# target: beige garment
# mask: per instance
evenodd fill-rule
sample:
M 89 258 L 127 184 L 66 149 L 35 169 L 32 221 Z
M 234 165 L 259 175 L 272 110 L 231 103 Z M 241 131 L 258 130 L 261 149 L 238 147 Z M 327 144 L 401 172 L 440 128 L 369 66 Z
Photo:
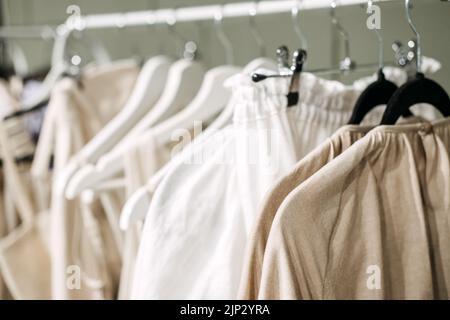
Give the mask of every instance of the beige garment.
M 118 277 L 116 270 L 120 267 L 120 257 L 110 228 L 106 226 L 108 220 L 99 218 L 105 214 L 95 210 L 83 216 L 98 216 L 89 220 L 90 228 L 86 229 L 82 228 L 86 221 L 81 221 L 77 225 L 76 220 L 81 218 L 82 209 L 87 210 L 86 206 L 80 206 L 80 199 L 66 200 L 58 186 L 66 184 L 64 174 L 56 178 L 54 185 L 52 203 L 52 264 L 53 269 L 52 280 L 52 291 L 54 299 L 111 299 L 116 297 Z M 63 172 L 69 158 L 74 154 L 106 124 L 126 101 L 132 89 L 137 73 L 137 68 L 126 67 L 103 70 L 83 81 L 85 90 L 81 91 L 74 87 L 70 89 L 73 105 L 67 105 L 68 111 L 60 114 L 63 118 L 56 122 L 62 131 L 69 126 L 69 131 L 66 136 L 56 141 L 55 162 L 55 171 Z M 67 268 L 73 266 L 80 267 L 83 280 L 79 289 L 68 290 L 65 285 Z M 76 250 L 81 244 L 81 239 L 90 238 L 90 246 L 83 246 L 82 250 Z M 66 142 L 72 145 L 72 149 L 67 148 Z M 111 116 L 106 116 L 105 111 L 109 111 Z M 95 222 L 99 223 L 97 227 L 92 226 Z M 102 246 L 97 248 L 101 242 Z
M 44 240 L 49 234 L 48 214 L 42 213 L 35 219 L 34 223 L 27 223 L 21 225 L 0 242 L 0 267 L 9 291 L 14 299 L 51 299 L 50 282 L 50 260 L 48 246 L 48 242 Z
M 0 122 L 0 146 L 4 151 L 3 155 L 4 179 L 6 183 L 4 188 L 11 195 L 14 212 L 19 213 L 21 225 L 0 241 L 0 269 L 9 292 L 14 299 L 48 299 L 50 295 L 50 280 L 47 276 L 50 266 L 48 252 L 48 224 L 44 223 L 47 215 L 41 214 L 35 217 L 35 209 L 32 194 L 32 184 L 29 178 L 29 166 L 25 165 L 17 166 L 13 157 L 12 144 L 6 133 L 4 122 Z
M 298 163 L 289 174 L 283 177 L 266 195 L 261 208 L 262 208 L 256 222 L 248 243 L 239 291 L 239 299 L 257 299 L 259 290 L 264 253 L 268 236 L 276 213 L 282 202 L 293 189 L 311 176 L 329 162 L 338 156 L 374 127 L 371 126 L 348 125 L 343 127 L 315 149 Z
M 340 129 L 323 143 L 295 165 L 291 172 L 278 181 L 266 195 L 261 207 L 260 213 L 255 224 L 255 226 L 249 239 L 240 286 L 239 293 L 239 299 L 257 299 L 258 295 L 261 278 L 261 273 L 265 249 L 270 230 L 277 211 L 281 204 L 288 194 L 327 164 L 341 154 L 373 128 L 373 126 L 351 125 L 346 125 Z M 417 117 L 405 118 L 398 120 L 404 123 L 414 123 L 421 120 Z
M 271 229 L 264 257 L 260 292 L 258 298 L 263 299 L 449 299 L 450 284 L 450 118 L 432 124 L 428 123 L 377 127 L 291 192 L 279 208 Z
M 16 117 L 3 121 L 2 125 L 7 135 L 10 139 L 11 147 L 11 151 L 14 157 L 19 158 L 33 154 L 35 148 L 31 138 L 27 131 L 23 117 Z M 15 112 L 20 110 L 20 104 L 13 96 L 13 94 L 9 84 L 3 80 L 0 80 L 0 117 L 1 119 Z M 0 147 L 0 158 L 3 151 Z
M 13 158 L 31 154 L 34 148 L 29 137 L 26 133 L 23 123 L 20 119 L 15 118 L 7 121 L 2 121 L 0 131 L 2 137 L 0 140 L 0 155 L 3 159 L 2 164 L 3 168 L 2 173 L 1 185 L 2 197 L 0 213 L 0 239 L 3 239 L 17 224 L 19 219 L 16 215 L 15 201 L 17 206 L 17 200 L 20 196 L 16 195 L 18 185 L 16 178 L 21 175 L 15 167 L 13 162 Z M 8 83 L 0 79 L 0 117 L 2 118 L 10 114 L 19 109 L 19 104 L 13 96 Z M 11 298 L 0 273 L 0 299 L 6 299 Z M 21 205 L 20 208 L 26 211 L 20 211 L 22 218 L 31 212 L 25 208 L 27 204 Z M 6 153 L 6 157 L 2 156 Z
M 33 175 L 39 180 L 48 177 L 50 159 L 52 152 L 54 157 L 53 180 L 51 195 L 51 259 L 52 299 L 92 299 L 115 298 L 116 279 L 109 265 L 114 263 L 117 270 L 120 266 L 120 258 L 117 247 L 109 242 L 114 241 L 104 215 L 103 209 L 97 200 L 92 203 L 84 203 L 80 199 L 66 200 L 62 187 L 68 184 L 64 169 L 72 162 L 82 164 L 84 161 L 73 157 L 120 109 L 125 103 L 133 87 L 139 70 L 134 63 L 124 62 L 102 67 L 92 68 L 83 73 L 80 87 L 74 80 L 67 78 L 60 81 L 53 90 L 46 115 L 33 166 Z M 68 279 L 72 283 L 69 288 L 67 284 Z
M 16 198 L 21 197 L 14 192 L 17 188 L 17 177 L 21 175 L 15 168 L 14 158 L 22 158 L 33 154 L 35 149 L 30 137 L 25 127 L 24 120 L 20 117 L 11 118 L 6 120 L 3 118 L 19 110 L 20 105 L 13 96 L 9 83 L 0 79 L 0 118 L 2 118 L 1 126 L 2 142 L 0 145 L 0 157 L 4 157 L 1 154 L 6 153 L 5 169 L 3 178 L 4 190 L 3 194 L 4 202 L 3 212 L 6 231 L 10 231 L 18 224 L 17 213 L 14 207 L 14 203 L 18 203 Z M 19 212 L 31 215 L 31 204 L 27 204 L 29 208 Z M 25 202 L 18 202 L 22 204 Z

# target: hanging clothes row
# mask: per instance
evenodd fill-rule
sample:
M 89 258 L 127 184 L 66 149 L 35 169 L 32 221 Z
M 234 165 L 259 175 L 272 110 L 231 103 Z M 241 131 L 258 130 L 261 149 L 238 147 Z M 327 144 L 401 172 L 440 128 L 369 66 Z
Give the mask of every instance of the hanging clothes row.
M 306 39 L 298 23 L 299 2 L 290 3 L 293 26 L 302 46 L 290 55 L 288 46 L 280 46 L 272 59 L 261 55 L 242 67 L 233 64 L 233 46 L 222 28 L 227 6 L 214 6 L 214 32 L 225 51 L 226 64 L 208 69 L 204 65 L 195 42 L 182 39 L 175 29 L 177 19 L 167 24 L 174 42 L 182 43 L 182 51 L 172 56 L 159 54 L 142 62 L 131 59 L 105 62 L 100 52 L 96 61 L 82 66 L 65 51 L 74 33 L 106 20 L 76 17 L 58 31 L 51 68 L 44 78 L 26 81 L 5 75 L 0 84 L 1 121 L 0 126 L 1 187 L 0 216 L 0 299 L 408 299 L 448 299 L 450 287 L 450 197 L 450 99 L 443 87 L 431 79 L 443 66 L 435 59 L 422 56 L 422 42 L 412 19 L 410 1 L 404 1 L 407 20 L 416 37 L 405 52 L 397 49 L 394 57 L 384 60 L 383 39 L 379 31 L 379 60 L 372 64 L 358 64 L 350 55 L 348 34 L 334 12 L 340 7 L 332 0 L 331 21 L 344 41 L 345 56 L 337 68 L 309 69 Z M 342 76 L 367 72 L 351 83 L 327 79 L 326 75 Z M 261 45 L 261 36 L 255 23 L 250 23 L 255 42 Z M 252 20 L 258 13 L 258 3 L 249 14 Z M 285 1 L 273 10 L 284 10 Z M 269 3 L 259 7 L 269 11 Z

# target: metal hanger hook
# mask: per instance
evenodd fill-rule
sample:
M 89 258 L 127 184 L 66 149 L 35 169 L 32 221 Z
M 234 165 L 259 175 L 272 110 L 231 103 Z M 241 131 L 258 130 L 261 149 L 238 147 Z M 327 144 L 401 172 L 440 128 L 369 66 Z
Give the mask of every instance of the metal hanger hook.
M 350 50 L 350 44 L 349 33 L 344 29 L 336 15 L 337 2 L 336 0 L 332 0 L 330 6 L 331 8 L 330 12 L 331 20 L 332 24 L 336 26 L 337 29 L 341 35 L 344 41 L 344 45 L 345 55 L 344 59 L 342 60 L 340 64 L 341 64 L 340 68 L 344 70 L 344 71 L 353 68 L 354 64 L 353 60 L 351 59 Z
M 225 32 L 223 26 L 223 5 L 220 5 L 214 16 L 214 21 L 218 38 L 223 47 L 225 51 L 226 63 L 230 65 L 234 64 L 234 57 L 232 44 Z
M 294 0 L 294 5 L 291 10 L 291 16 L 293 24 L 294 30 L 298 37 L 299 38 L 301 47 L 306 51 L 308 47 L 306 38 L 303 33 L 300 26 L 299 20 L 298 20 L 300 8 L 299 9 L 300 1 L 301 0 Z
M 160 7 L 160 1 L 156 0 L 157 1 L 152 0 L 156 3 L 148 9 L 151 9 L 155 11 L 150 11 L 147 17 L 147 25 L 151 27 L 154 26 L 154 30 L 157 35 L 161 30 L 161 25 L 157 25 L 156 23 L 158 20 L 158 16 L 157 11 Z M 157 43 L 157 49 L 159 54 L 167 53 L 165 51 L 165 47 L 163 41 L 162 42 L 163 37 L 159 36 L 157 36 L 156 38 L 155 36 Z
M 69 30 L 74 30 L 81 31 L 83 30 L 85 26 L 82 19 L 81 9 L 80 6 L 76 5 L 70 5 L 66 8 L 66 12 L 69 16 L 67 19 L 65 24 Z
M 408 23 L 416 38 L 417 49 L 416 66 L 416 70 L 417 72 L 421 72 L 421 60 L 422 56 L 421 51 L 421 38 L 419 33 L 417 29 L 412 20 L 411 14 L 412 4 L 410 0 L 405 0 L 405 9 L 408 22 Z
M 177 22 L 176 13 L 176 9 L 174 8 L 169 16 L 167 16 L 166 21 L 169 33 L 173 38 L 175 40 L 177 55 L 178 55 L 182 56 L 184 44 L 184 39 L 176 32 L 175 27 Z
M 382 35 L 379 29 L 377 28 L 373 28 L 373 29 L 375 32 L 378 39 L 378 45 L 379 43 L 378 51 L 379 69 L 382 69 L 384 66 L 384 43 Z M 372 12 L 371 8 L 372 9 L 374 2 L 373 0 L 368 0 L 367 5 L 367 9 L 366 13 L 369 14 L 373 13 Z
M 257 43 L 259 50 L 259 52 L 262 57 L 266 56 L 266 49 L 264 41 L 258 29 L 255 18 L 257 14 L 257 10 L 259 6 L 259 0 L 258 0 L 254 2 L 254 6 L 249 11 L 249 18 L 250 30 L 253 36 Z

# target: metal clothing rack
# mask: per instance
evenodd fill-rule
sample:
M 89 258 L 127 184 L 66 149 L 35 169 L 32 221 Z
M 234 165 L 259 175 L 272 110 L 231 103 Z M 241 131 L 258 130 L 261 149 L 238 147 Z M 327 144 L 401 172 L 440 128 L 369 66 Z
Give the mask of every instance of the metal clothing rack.
M 80 16 L 77 25 L 76 29 L 90 29 L 109 28 L 170 23 L 179 22 L 214 20 L 219 12 L 224 19 L 227 18 L 246 17 L 250 15 L 265 15 L 291 12 L 295 7 L 300 11 L 318 9 L 331 8 L 331 0 L 269 0 L 267 1 L 250 2 L 235 3 L 219 5 L 212 5 L 171 9 L 165 9 L 107 14 L 100 14 Z M 338 7 L 362 4 L 366 4 L 368 0 L 341 0 L 337 2 Z M 380 2 L 395 1 L 393 0 L 381 0 Z
M 52 64 L 60 64 L 63 59 L 67 40 L 72 32 L 77 31 L 89 30 L 107 28 L 121 28 L 135 26 L 142 26 L 160 24 L 174 25 L 176 23 L 184 22 L 205 21 L 219 19 L 224 19 L 242 17 L 268 15 L 282 13 L 289 13 L 295 10 L 302 11 L 307 10 L 332 8 L 333 1 L 327 0 L 269 0 L 265 1 L 254 1 L 216 5 L 212 5 L 178 8 L 138 11 L 122 13 L 102 14 L 87 15 L 83 16 L 80 11 L 75 8 L 67 11 L 71 14 L 66 22 L 57 27 L 57 35 L 52 56 Z M 342 0 L 333 2 L 339 7 L 366 4 L 368 0 Z M 390 2 L 398 0 L 380 0 L 376 2 Z
M 87 15 L 75 14 L 71 16 L 62 24 L 57 28 L 45 25 L 27 26 L 6 26 L 0 27 L 0 38 L 39 38 L 55 37 L 59 33 L 63 33 L 65 29 L 70 30 L 74 29 L 78 30 L 106 28 L 120 28 L 130 26 L 134 26 L 183 22 L 212 20 L 216 19 L 219 12 L 223 18 L 228 18 L 245 17 L 251 15 L 265 15 L 291 12 L 294 8 L 300 11 L 307 10 L 331 8 L 331 0 L 268 0 L 266 1 L 251 1 L 247 2 L 218 5 L 212 5 L 189 7 L 173 9 L 167 9 L 136 11 L 122 13 L 102 14 Z M 341 0 L 336 2 L 339 7 L 362 4 L 367 3 L 367 0 Z M 376 2 L 390 2 L 396 0 L 380 0 Z

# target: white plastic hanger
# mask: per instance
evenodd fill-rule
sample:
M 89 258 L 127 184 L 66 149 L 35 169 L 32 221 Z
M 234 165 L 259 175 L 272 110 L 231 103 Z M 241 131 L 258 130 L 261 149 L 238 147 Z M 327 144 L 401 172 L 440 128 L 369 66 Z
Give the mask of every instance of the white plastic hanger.
M 206 73 L 201 87 L 198 93 L 192 102 L 184 109 L 151 130 L 157 140 L 160 144 L 164 144 L 170 142 L 172 137 L 172 133 L 179 128 L 183 128 L 187 129 L 192 127 L 194 121 L 209 122 L 211 119 L 222 111 L 227 104 L 231 94 L 230 90 L 223 86 L 224 81 L 231 76 L 239 72 L 240 68 L 232 66 L 220 66 L 210 70 Z
M 120 113 L 112 120 L 87 144 L 83 148 L 80 152 L 81 159 L 89 163 L 82 167 L 71 172 L 72 177 L 68 181 L 68 186 L 72 185 L 72 181 L 76 181 L 85 176 L 86 172 L 91 172 L 94 167 L 91 163 L 96 161 L 104 154 L 113 148 L 142 118 L 154 105 L 162 93 L 171 62 L 169 58 L 162 56 L 157 56 L 150 59 L 146 62 L 139 75 L 132 93 L 126 104 Z
M 131 142 L 158 123 L 167 119 L 178 112 L 192 100 L 198 91 L 204 75 L 204 67 L 198 62 L 188 59 L 181 59 L 173 64 L 170 68 L 162 95 L 152 110 L 145 115 L 117 146 L 112 152 L 99 159 L 97 166 L 91 165 L 86 165 L 76 173 L 70 181 L 64 193 L 68 199 L 72 199 L 79 195 L 81 191 L 92 187 L 117 173 L 121 170 L 121 155 L 120 151 Z M 189 42 L 186 47 L 193 45 Z
M 133 90 L 127 102 L 120 113 L 112 120 L 87 144 L 83 148 L 80 152 L 81 158 L 88 163 L 97 161 L 99 157 L 106 153 L 120 141 L 142 118 L 155 104 L 162 94 L 172 60 L 168 57 L 159 55 L 150 59 L 145 63 L 140 72 Z M 67 171 L 69 182 L 79 174 L 80 175 L 87 171 L 92 170 L 93 166 L 88 164 L 83 167 L 73 166 L 72 170 Z
M 165 101 L 159 104 L 131 131 L 129 136 L 134 137 L 147 130 L 157 123 L 159 119 L 164 120 L 171 112 L 175 115 L 151 129 L 152 135 L 162 144 L 170 142 L 174 130 L 181 128 L 191 128 L 194 121 L 208 122 L 222 110 L 226 105 L 230 96 L 229 90 L 223 86 L 225 80 L 240 71 L 240 68 L 228 65 L 218 67 L 208 71 L 205 76 L 200 89 L 190 104 L 184 109 L 177 113 L 173 112 L 179 110 L 183 105 L 176 106 L 176 108 L 168 108 L 169 104 Z M 73 183 L 69 183 L 66 193 L 67 198 L 72 198 L 76 196 L 83 190 L 87 188 L 93 188 L 97 185 L 112 177 L 123 169 L 122 158 L 122 152 L 117 152 L 109 155 L 101 159 L 96 167 L 92 165 L 84 168 L 78 174 L 73 177 Z M 220 11 L 216 18 L 216 23 L 217 31 L 220 32 L 219 37 L 224 47 L 226 54 L 228 63 L 231 64 L 233 59 L 231 45 L 222 29 L 222 12 Z M 180 90 L 173 91 L 177 86 L 168 82 L 166 86 L 170 90 L 162 95 L 169 100 L 173 100 L 172 94 L 179 94 Z M 179 81 L 179 78 L 173 76 L 173 79 Z M 186 61 L 182 60 L 184 66 Z M 187 96 L 191 97 L 189 91 Z M 131 138 L 125 138 L 126 141 Z
M 28 74 L 29 70 L 29 68 L 25 53 L 22 47 L 15 43 L 11 42 L 8 46 L 7 48 L 8 52 L 8 55 L 12 61 L 15 74 L 19 75 L 20 76 L 24 76 Z
M 97 166 L 93 165 L 87 165 L 80 169 L 72 178 L 67 186 L 65 193 L 68 199 L 72 199 L 79 195 L 81 191 L 103 181 L 105 177 L 110 177 L 119 172 L 121 168 L 121 156 L 117 162 L 117 154 L 120 154 L 120 150 L 130 142 L 134 140 L 151 127 L 158 122 L 166 119 L 188 104 L 198 90 L 204 71 L 203 66 L 197 62 L 190 61 L 182 59 L 174 63 L 170 69 L 163 93 L 157 103 L 152 109 L 127 135 L 117 146 L 117 149 L 114 149 L 111 154 L 107 154 L 99 159 Z
M 211 119 L 219 114 L 226 106 L 231 95 L 230 90 L 224 86 L 225 80 L 240 72 L 241 68 L 233 66 L 233 53 L 232 46 L 223 29 L 223 8 L 220 7 L 215 16 L 215 23 L 217 34 L 226 54 L 226 61 L 227 65 L 217 67 L 210 70 L 206 73 L 199 91 L 192 102 L 184 109 L 166 121 L 157 126 L 151 130 L 154 136 L 160 144 L 165 144 L 170 142 L 174 131 L 180 128 L 188 129 L 193 126 L 194 121 L 206 122 L 209 123 Z
M 171 62 L 170 58 L 163 56 L 156 56 L 147 61 L 140 72 L 133 90 L 127 102 L 118 115 L 116 116 L 87 144 L 83 148 L 80 152 L 81 157 L 88 162 L 95 162 L 101 156 L 113 148 L 149 111 L 155 104 L 162 94 L 170 66 Z
M 51 91 L 58 80 L 67 68 L 67 63 L 64 59 L 65 52 L 65 48 L 69 35 L 69 31 L 62 32 L 62 29 L 59 29 L 55 38 L 52 54 L 51 68 L 49 72 L 45 78 L 43 82 L 40 90 L 33 98 L 28 100 L 24 105 L 24 109 L 32 108 L 37 105 L 49 98 Z
M 85 189 L 92 188 L 119 173 L 123 168 L 123 151 L 128 143 L 140 136 L 148 130 L 155 130 L 160 133 L 154 136 L 164 143 L 170 140 L 172 131 L 177 128 L 184 128 L 192 126 L 193 121 L 198 120 L 203 121 L 208 120 L 219 112 L 226 104 L 228 97 L 225 89 L 219 86 L 225 79 L 240 70 L 234 67 L 224 67 L 211 70 L 207 73 L 200 90 L 198 90 L 199 77 L 203 69 L 198 63 L 194 63 L 188 75 L 184 74 L 184 79 L 180 83 L 176 77 L 178 84 L 171 83 L 171 68 L 166 86 L 166 90 L 157 104 L 149 113 L 112 152 L 99 159 L 97 165 L 85 166 L 73 178 L 68 185 L 66 191 L 66 197 L 72 199 Z M 221 102 L 215 105 L 208 105 L 208 101 L 215 97 Z M 193 92 L 197 86 L 198 95 L 192 101 Z M 168 119 L 153 129 L 150 129 L 161 120 Z M 182 107 L 187 105 L 186 109 L 177 113 Z M 168 120 L 169 115 L 177 114 Z M 190 105 L 188 100 L 192 100 Z
M 66 13 L 70 15 L 64 24 L 63 24 L 57 28 L 52 53 L 51 68 L 43 82 L 40 91 L 31 99 L 24 104 L 24 109 L 30 109 L 48 99 L 55 84 L 60 78 L 69 68 L 70 64 L 66 59 L 66 50 L 68 42 L 73 31 L 82 31 L 81 22 L 81 11 L 78 5 L 69 5 L 67 8 Z M 100 64 L 109 63 L 111 59 L 105 47 L 99 41 L 93 41 L 89 36 L 85 35 L 83 39 L 90 50 L 95 61 Z
M 121 143 L 122 145 L 127 143 L 162 121 L 167 119 L 175 114 L 188 105 L 199 91 L 205 72 L 203 65 L 199 62 L 183 59 L 178 61 L 170 68 L 168 78 L 162 96 L 155 106 L 130 132 Z

